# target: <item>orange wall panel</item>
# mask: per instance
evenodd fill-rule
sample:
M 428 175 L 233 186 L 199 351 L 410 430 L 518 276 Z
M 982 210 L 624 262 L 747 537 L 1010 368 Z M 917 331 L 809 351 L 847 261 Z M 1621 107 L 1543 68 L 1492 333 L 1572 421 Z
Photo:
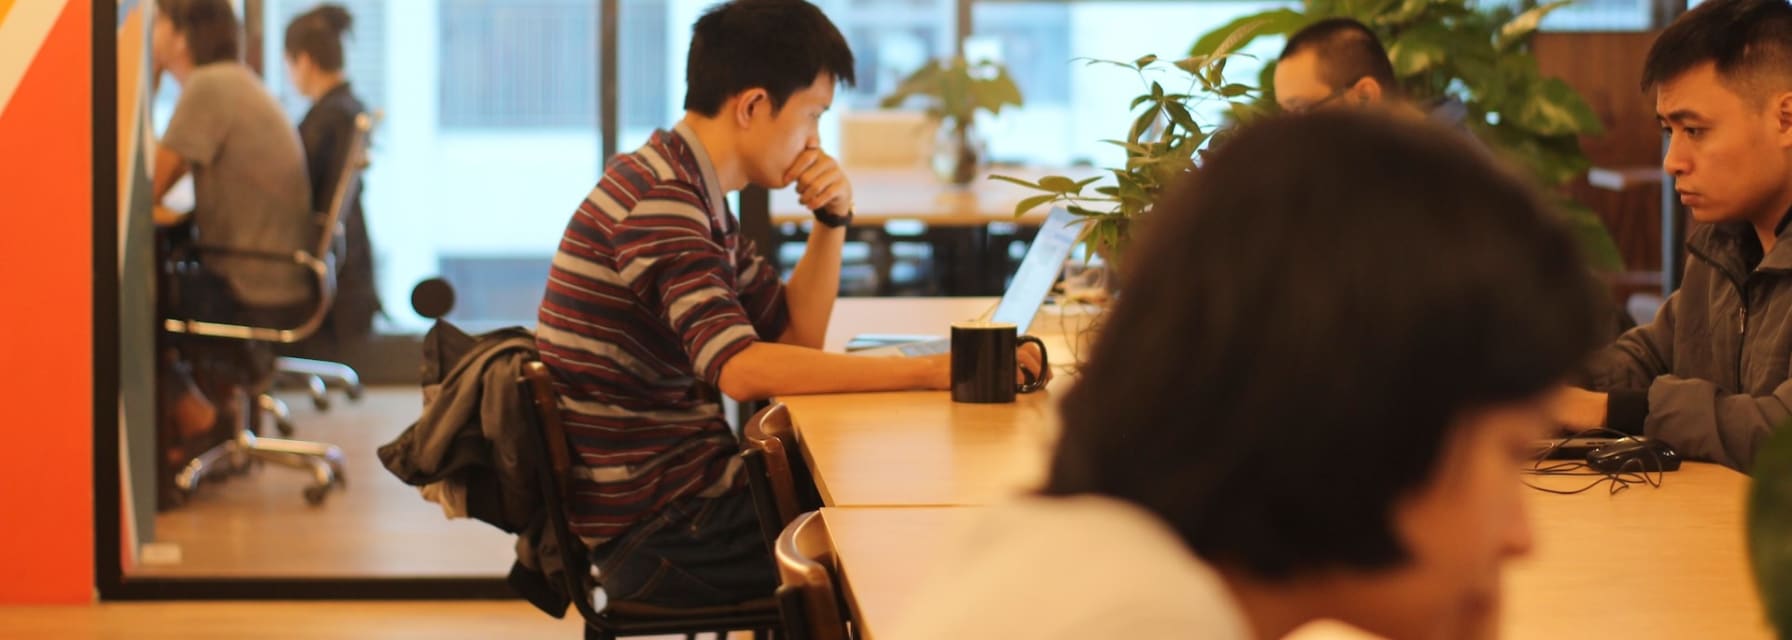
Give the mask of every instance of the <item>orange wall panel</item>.
M 0 117 L 0 211 L 6 222 L 0 234 L 0 407 L 5 407 L 5 461 L 0 464 L 0 581 L 0 603 L 89 603 L 94 595 L 93 446 L 93 183 L 90 32 L 94 2 L 72 1 L 67 3 Z

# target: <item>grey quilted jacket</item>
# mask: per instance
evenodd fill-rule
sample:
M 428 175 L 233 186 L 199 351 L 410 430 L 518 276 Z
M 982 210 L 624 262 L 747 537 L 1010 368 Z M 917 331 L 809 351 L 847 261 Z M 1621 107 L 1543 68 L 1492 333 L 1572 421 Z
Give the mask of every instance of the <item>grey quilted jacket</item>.
M 1751 255 L 1760 257 L 1760 246 L 1751 227 L 1739 223 L 1702 226 L 1686 242 L 1690 255 L 1681 288 L 1669 296 L 1653 322 L 1628 331 L 1590 360 L 1587 382 L 1592 389 L 1613 392 L 1611 408 L 1616 416 L 1624 395 L 1647 404 L 1640 432 L 1668 443 L 1689 459 L 1717 462 L 1746 472 L 1767 436 L 1792 416 L 1792 263 L 1792 235 L 1783 223 L 1772 251 L 1750 269 Z

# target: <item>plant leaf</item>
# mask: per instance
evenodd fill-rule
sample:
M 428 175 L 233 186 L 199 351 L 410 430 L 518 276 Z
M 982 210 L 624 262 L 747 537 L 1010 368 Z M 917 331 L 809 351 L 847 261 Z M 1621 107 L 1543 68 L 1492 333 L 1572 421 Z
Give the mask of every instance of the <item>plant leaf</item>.
M 1385 27 L 1403 27 L 1417 19 L 1427 10 L 1434 0 L 1404 0 L 1394 12 L 1378 16 L 1371 22 L 1375 25 Z
M 1241 17 L 1217 28 L 1200 37 L 1188 52 L 1190 57 L 1208 56 L 1213 54 L 1243 26 L 1256 23 L 1249 36 L 1231 44 L 1230 51 L 1246 47 L 1257 38 L 1268 35 L 1282 35 L 1291 34 L 1315 20 L 1321 14 L 1307 14 L 1287 8 L 1282 8 Z
M 1515 108 L 1502 113 L 1521 127 L 1542 136 L 1572 135 L 1585 133 L 1595 135 L 1601 132 L 1602 127 L 1597 117 L 1573 88 L 1558 78 L 1546 78 L 1534 87 L 1530 94 L 1517 104 Z
M 1046 190 L 1036 183 L 1013 177 L 1002 175 L 990 175 L 987 179 L 997 181 L 1006 182 L 1036 190 Z
M 1047 176 L 1040 179 L 1038 185 L 1040 189 L 1061 194 L 1079 194 L 1081 190 L 1082 185 L 1064 176 Z
M 1623 271 L 1624 265 L 1620 251 L 1597 214 L 1584 206 L 1563 197 L 1557 208 L 1580 247 L 1583 259 L 1595 270 L 1610 272 Z
M 1747 545 L 1755 582 L 1761 596 L 1766 616 L 1782 638 L 1792 633 L 1792 544 L 1787 544 L 1792 538 L 1792 423 L 1782 423 L 1767 440 L 1756 455 L 1752 468 L 1752 478 L 1747 501 Z
M 1508 50 L 1515 45 L 1525 41 L 1537 31 L 1543 18 L 1554 11 L 1572 3 L 1575 0 L 1556 0 L 1525 11 L 1501 26 L 1495 40 L 1496 48 L 1503 51 Z
M 1218 92 L 1222 97 L 1229 98 L 1234 98 L 1246 95 L 1253 90 L 1250 86 L 1238 83 L 1230 83 L 1219 88 Z
M 1401 34 L 1389 48 L 1389 55 L 1397 78 L 1409 78 L 1437 67 L 1444 63 L 1451 49 L 1460 45 L 1447 27 L 1440 23 L 1425 23 Z
M 1018 218 L 1039 206 L 1058 198 L 1058 194 L 1050 193 L 1032 196 L 1023 199 L 1016 205 L 1014 216 Z
M 1168 102 L 1166 106 L 1166 110 L 1172 122 L 1181 127 L 1190 134 L 1199 135 L 1202 130 L 1189 111 L 1181 102 Z
M 1148 66 L 1157 60 L 1158 56 L 1154 54 L 1148 54 L 1137 59 L 1134 63 L 1134 68 L 1141 70 Z
M 1073 61 L 1078 61 L 1083 62 L 1085 66 L 1107 65 L 1126 69 L 1127 71 L 1136 73 L 1139 71 L 1130 63 L 1109 60 L 1083 57 L 1084 58 L 1073 58 Z

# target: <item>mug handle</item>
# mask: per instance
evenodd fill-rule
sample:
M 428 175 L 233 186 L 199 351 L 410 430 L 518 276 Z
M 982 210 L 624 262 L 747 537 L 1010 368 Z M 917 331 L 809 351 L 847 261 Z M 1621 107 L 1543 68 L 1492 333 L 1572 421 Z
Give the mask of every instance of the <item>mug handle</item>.
M 1046 383 L 1046 374 L 1050 369 L 1046 346 L 1040 338 L 1028 335 L 1018 337 L 1016 344 L 1018 349 L 1020 345 L 1032 343 L 1038 346 L 1041 357 L 1042 371 L 1037 374 L 1033 374 L 1024 367 L 1020 367 L 1021 371 L 1027 382 L 1016 386 L 1017 393 L 1032 393 L 1043 389 Z

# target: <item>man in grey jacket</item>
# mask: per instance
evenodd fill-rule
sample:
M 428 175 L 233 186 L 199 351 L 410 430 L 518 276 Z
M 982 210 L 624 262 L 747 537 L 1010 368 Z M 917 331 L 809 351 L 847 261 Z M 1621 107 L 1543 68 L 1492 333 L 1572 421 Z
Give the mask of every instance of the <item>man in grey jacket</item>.
M 1664 440 L 1690 459 L 1708 460 L 1746 471 L 1772 430 L 1792 417 L 1792 251 L 1786 224 L 1792 205 L 1792 6 L 1785 0 L 1709 0 L 1675 21 L 1653 44 L 1644 69 L 1643 88 L 1655 91 L 1658 117 L 1671 138 L 1662 166 L 1674 178 L 1676 191 L 1698 225 L 1687 240 L 1688 261 L 1681 289 L 1670 296 L 1652 323 L 1628 332 L 1590 360 L 1585 387 L 1563 390 L 1554 407 L 1558 422 L 1573 428 L 1605 427 Z

